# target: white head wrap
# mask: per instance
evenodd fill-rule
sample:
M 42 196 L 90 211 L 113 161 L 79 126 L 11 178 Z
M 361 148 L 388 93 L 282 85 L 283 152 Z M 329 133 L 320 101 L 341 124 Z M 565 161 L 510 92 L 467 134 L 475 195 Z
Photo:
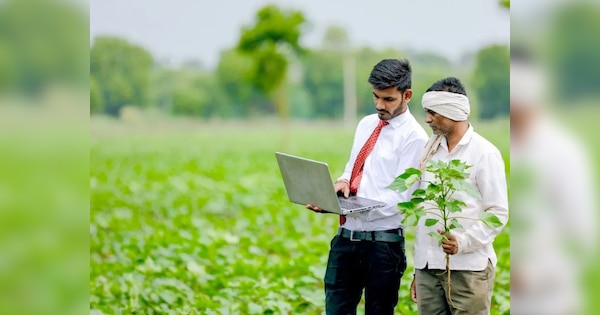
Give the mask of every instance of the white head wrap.
M 456 93 L 444 91 L 431 91 L 425 93 L 422 98 L 422 105 L 424 109 L 431 110 L 447 118 L 457 121 L 466 121 L 470 113 L 470 104 L 468 98 L 464 95 Z

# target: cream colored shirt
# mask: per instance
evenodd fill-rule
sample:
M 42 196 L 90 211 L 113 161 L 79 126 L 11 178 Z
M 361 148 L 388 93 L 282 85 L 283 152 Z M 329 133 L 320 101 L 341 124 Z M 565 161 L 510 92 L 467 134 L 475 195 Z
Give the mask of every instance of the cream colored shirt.
M 482 195 L 481 201 L 463 192 L 456 192 L 454 197 L 465 202 L 467 206 L 459 213 L 454 215 L 476 219 L 475 220 L 459 219 L 462 229 L 454 229 L 450 232 L 458 238 L 458 253 L 450 256 L 450 270 L 463 270 L 480 271 L 486 268 L 489 259 L 495 267 L 497 258 L 492 245 L 494 239 L 503 227 L 490 229 L 477 219 L 480 212 L 487 211 L 496 215 L 505 226 L 508 219 L 508 206 L 507 189 L 504 163 L 501 154 L 495 146 L 475 132 L 470 125 L 467 131 L 452 152 L 448 152 L 447 142 L 444 136 L 437 151 L 429 160 L 449 161 L 455 159 L 459 159 L 473 166 L 466 171 L 470 174 L 468 180 Z M 417 228 L 414 259 L 416 269 L 422 269 L 427 266 L 431 269 L 446 269 L 445 254 L 434 238 L 428 235 L 429 232 L 436 232 L 443 227 L 441 222 L 428 228 L 424 224 L 425 218 L 437 218 L 430 214 L 421 218 Z M 423 178 L 426 182 L 433 180 L 433 174 L 424 171 Z M 425 188 L 427 183 L 423 182 L 421 188 Z
M 343 226 L 347 229 L 365 231 L 371 231 L 393 229 L 401 226 L 402 216 L 397 207 L 398 202 L 410 200 L 413 189 L 402 193 L 395 192 L 387 188 L 397 176 L 401 174 L 408 168 L 418 166 L 419 159 L 427 139 L 427 133 L 408 110 L 404 113 L 387 121 L 389 125 L 383 127 L 371 154 L 366 159 L 360 184 L 357 192 L 358 196 L 386 202 L 387 206 L 365 212 L 347 216 L 347 220 Z M 365 117 L 358 123 L 349 160 L 340 179 L 350 180 L 352 170 L 356 157 L 364 144 L 380 121 L 376 113 Z

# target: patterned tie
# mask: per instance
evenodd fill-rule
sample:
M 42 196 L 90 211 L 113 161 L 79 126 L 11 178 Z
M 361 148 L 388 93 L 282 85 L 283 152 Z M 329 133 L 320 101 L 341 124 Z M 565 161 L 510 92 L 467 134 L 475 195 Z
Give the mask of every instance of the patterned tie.
M 383 127 L 389 124 L 387 121 L 381 120 L 380 119 L 379 123 L 365 143 L 359 152 L 356 159 L 352 170 L 350 182 L 350 195 L 356 195 L 363 173 L 364 165 L 366 159 L 372 151 L 380 133 Z M 346 216 L 340 216 L 340 225 L 344 224 L 346 220 Z

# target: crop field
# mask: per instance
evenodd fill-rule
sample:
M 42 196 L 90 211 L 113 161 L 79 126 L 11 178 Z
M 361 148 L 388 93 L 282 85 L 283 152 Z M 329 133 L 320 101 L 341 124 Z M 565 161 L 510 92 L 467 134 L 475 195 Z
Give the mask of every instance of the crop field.
M 354 130 L 332 122 L 303 123 L 295 122 L 285 125 L 275 122 L 205 122 L 188 120 L 142 124 L 117 122 L 105 119 L 91 119 L 90 174 L 90 314 L 324 314 L 323 276 L 325 271 L 329 242 L 335 233 L 338 219 L 335 215 L 313 213 L 288 201 L 274 155 L 274 151 L 282 151 L 328 162 L 334 178 L 341 173 L 347 160 Z M 510 310 L 510 226 L 495 241 L 499 260 L 496 275 L 492 314 L 508 314 Z M 407 252 L 409 265 L 402 282 L 396 314 L 416 314 L 416 305 L 409 299 L 409 287 L 412 276 L 413 229 L 407 229 Z M 508 120 L 475 124 L 475 129 L 498 146 L 507 162 L 509 157 Z

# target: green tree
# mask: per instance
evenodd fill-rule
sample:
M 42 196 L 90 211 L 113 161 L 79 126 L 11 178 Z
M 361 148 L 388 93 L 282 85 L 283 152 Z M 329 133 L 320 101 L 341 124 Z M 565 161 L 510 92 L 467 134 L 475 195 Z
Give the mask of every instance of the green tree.
M 12 89 L 16 86 L 15 78 L 18 72 L 15 66 L 15 54 L 10 45 L 7 43 L 0 40 L 0 90 L 7 90 Z
M 207 98 L 205 94 L 192 88 L 179 88 L 174 91 L 172 96 L 173 102 L 172 113 L 179 115 L 200 116 L 204 114 L 205 106 L 207 102 Z
M 0 2 L 0 89 L 16 91 L 32 96 L 38 95 L 48 86 L 56 84 L 80 87 L 87 84 L 86 76 L 89 62 L 87 48 L 85 43 L 89 37 L 87 28 L 89 24 L 88 15 L 76 6 L 61 1 L 43 0 L 9 0 Z
M 218 83 L 214 73 L 206 71 L 196 67 L 184 67 L 171 70 L 173 80 L 171 83 L 172 88 L 170 112 L 176 115 L 193 116 L 206 118 L 215 117 L 230 118 L 236 116 L 231 107 L 227 102 L 226 95 L 222 88 Z
M 568 101 L 573 104 L 580 100 L 600 97 L 598 86 L 600 79 L 600 63 L 597 58 L 600 54 L 600 41 L 594 31 L 600 29 L 600 9 L 596 3 L 584 3 L 574 2 L 566 5 L 557 11 L 551 22 L 547 47 L 550 70 L 554 73 L 552 77 L 555 81 L 553 91 L 564 101 Z
M 348 93 L 348 97 L 352 97 L 352 86 L 348 91 L 344 91 L 344 76 L 347 76 L 346 80 L 353 80 L 352 84 L 356 84 L 353 78 L 353 65 L 355 66 L 353 54 L 347 32 L 342 26 L 332 25 L 327 27 L 322 40 L 321 49 L 314 50 L 303 56 L 302 63 L 304 72 L 301 80 L 304 87 L 306 88 L 307 96 L 311 98 L 309 103 L 306 103 L 307 108 L 303 109 L 305 113 L 312 112 L 314 116 L 322 118 L 341 118 L 346 110 L 352 111 L 351 115 L 355 115 L 355 110 L 352 105 L 356 100 L 345 100 L 345 93 Z M 345 104 L 349 108 L 344 108 Z
M 154 67 L 153 73 L 150 84 L 151 88 L 149 94 L 150 104 L 165 112 L 170 112 L 172 109 L 174 85 L 177 79 L 177 71 L 164 64 L 157 62 Z
M 154 63 L 153 59 L 150 53 L 143 48 L 130 43 L 123 39 L 111 37 L 100 37 L 95 39 L 90 52 L 90 75 L 96 79 L 102 96 L 102 101 L 105 112 L 114 115 L 118 115 L 120 108 L 125 105 L 146 106 L 149 100 L 149 91 L 152 71 Z
M 260 115 L 269 110 L 268 105 L 266 109 L 264 105 L 269 103 L 265 96 L 261 94 L 253 84 L 253 77 L 251 72 L 253 64 L 252 58 L 236 49 L 232 49 L 221 52 L 219 62 L 215 71 L 216 84 L 218 85 L 223 96 L 224 102 L 220 111 L 223 115 L 230 117 L 246 117 L 254 115 Z
M 290 101 L 290 115 L 295 118 L 314 118 L 315 116 L 312 95 L 308 91 L 305 86 L 302 82 L 292 82 L 289 87 L 287 97 Z
M 336 51 L 326 50 L 317 50 L 306 54 L 303 59 L 304 73 L 302 81 L 312 99 L 311 100 L 314 114 L 318 117 L 329 118 L 340 118 L 343 113 L 343 83 L 342 60 L 342 54 Z
M 243 27 L 237 48 L 242 52 L 251 56 L 252 64 L 249 75 L 254 86 L 261 92 L 273 99 L 279 116 L 284 119 L 289 119 L 289 112 L 286 99 L 285 84 L 289 61 L 293 54 L 302 53 L 304 49 L 300 46 L 301 26 L 306 22 L 302 13 L 296 10 L 284 11 L 274 5 L 267 5 L 258 11 L 256 15 L 254 25 Z
M 473 78 L 473 86 L 476 92 L 478 101 L 479 115 L 480 119 L 492 119 L 498 115 L 509 115 L 510 93 L 510 55 L 508 47 L 503 45 L 494 45 L 481 49 L 476 56 L 476 63 Z

